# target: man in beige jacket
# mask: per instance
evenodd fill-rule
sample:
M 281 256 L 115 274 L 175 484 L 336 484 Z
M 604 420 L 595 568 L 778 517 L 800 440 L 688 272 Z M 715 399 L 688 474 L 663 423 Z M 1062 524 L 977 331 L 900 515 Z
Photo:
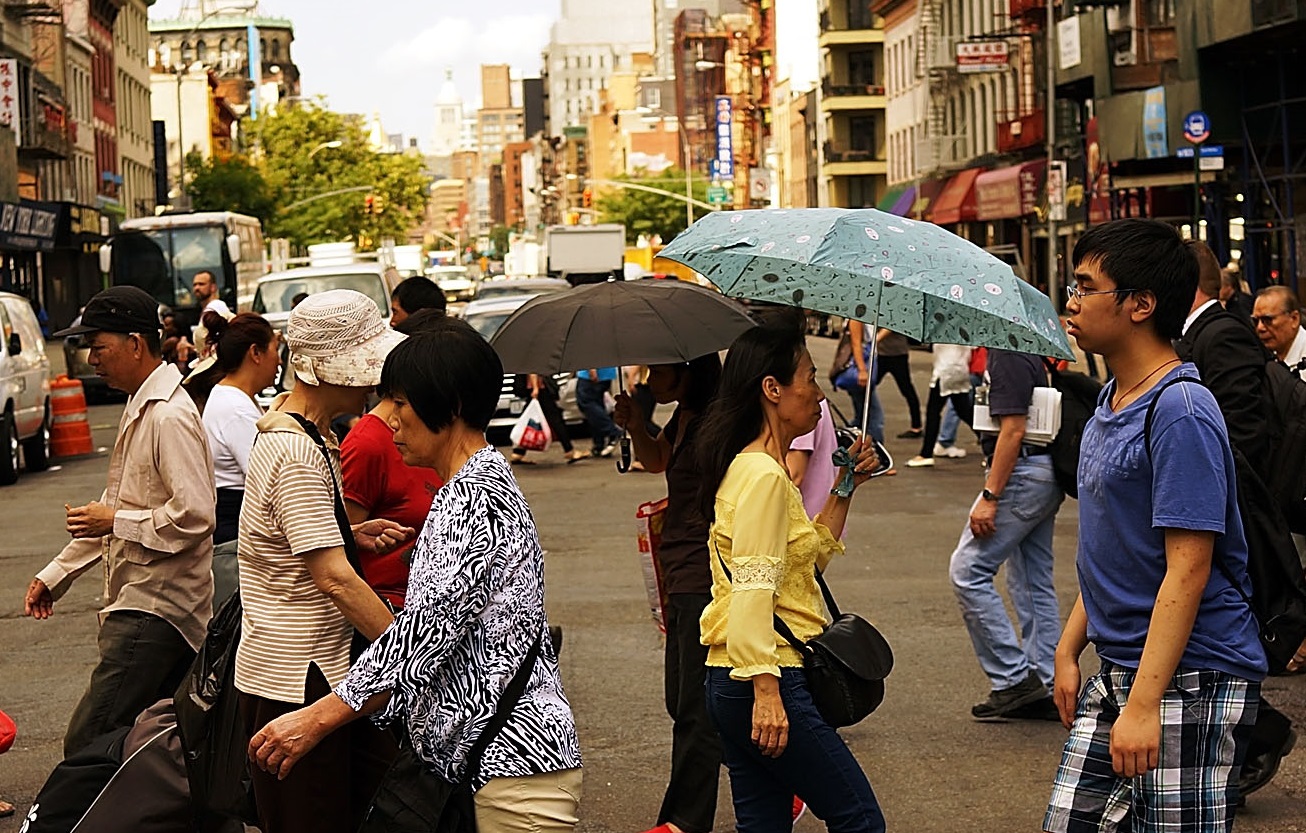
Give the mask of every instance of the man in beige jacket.
M 80 325 L 55 335 L 86 334 L 91 364 L 110 386 L 129 394 L 110 461 L 107 487 L 100 499 L 79 507 L 67 507 L 67 528 L 73 539 L 37 576 L 26 591 L 25 614 L 44 620 L 75 579 L 102 561 L 104 565 L 104 606 L 100 613 L 99 661 L 72 718 L 63 744 L 66 756 L 79 751 L 100 734 L 131 724 L 142 710 L 160 698 L 171 696 L 194 658 L 212 612 L 213 589 L 211 567 L 216 498 L 212 460 L 198 410 L 181 386 L 182 375 L 174 366 L 161 362 L 157 301 L 139 288 L 120 286 L 102 291 L 87 303 Z

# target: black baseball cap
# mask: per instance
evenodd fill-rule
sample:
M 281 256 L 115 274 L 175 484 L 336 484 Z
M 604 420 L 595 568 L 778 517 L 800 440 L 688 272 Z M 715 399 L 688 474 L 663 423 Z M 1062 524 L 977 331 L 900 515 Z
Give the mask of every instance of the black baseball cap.
M 78 325 L 54 333 L 55 338 L 103 331 L 118 333 L 143 333 L 149 331 L 158 331 L 161 327 L 158 314 L 159 303 L 142 289 L 132 286 L 114 286 L 98 293 L 87 302 Z

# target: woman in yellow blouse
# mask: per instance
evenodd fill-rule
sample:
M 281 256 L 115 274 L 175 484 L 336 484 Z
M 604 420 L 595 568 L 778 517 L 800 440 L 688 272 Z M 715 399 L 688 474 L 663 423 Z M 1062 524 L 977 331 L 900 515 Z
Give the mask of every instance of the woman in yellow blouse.
M 803 675 L 801 656 L 774 630 L 773 615 L 778 615 L 801 641 L 817 636 L 826 624 L 815 572 L 844 550 L 840 540 L 851 499 L 831 496 L 814 521 L 807 517 L 799 490 L 792 485 L 784 462 L 791 441 L 815 428 L 823 396 L 802 332 L 790 327 L 758 327 L 738 337 L 727 356 L 717 397 L 705 415 L 699 438 L 702 509 L 712 523 L 709 538 L 713 579 L 712 600 L 701 618 L 702 642 L 708 646 L 707 692 L 709 712 L 720 734 L 730 774 L 737 826 L 741 833 L 788 833 L 792 825 L 793 796 L 800 797 L 832 833 L 884 831 L 884 819 L 867 778 L 844 742 L 816 711 Z M 855 484 L 866 482 L 876 463 L 873 448 L 853 446 Z

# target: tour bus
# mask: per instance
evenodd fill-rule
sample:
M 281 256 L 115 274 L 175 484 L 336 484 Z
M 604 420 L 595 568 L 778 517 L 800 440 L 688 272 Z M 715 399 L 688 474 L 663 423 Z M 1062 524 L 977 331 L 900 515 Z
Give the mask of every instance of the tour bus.
M 259 219 L 231 212 L 195 212 L 162 215 L 124 220 L 119 229 L 100 249 L 100 266 L 114 285 L 135 285 L 147 291 L 162 304 L 171 307 L 181 323 L 191 325 L 198 323 L 199 307 L 190 289 L 195 272 L 207 271 L 213 274 L 218 284 L 220 297 L 235 311 L 250 310 L 259 278 L 266 272 L 262 231 Z

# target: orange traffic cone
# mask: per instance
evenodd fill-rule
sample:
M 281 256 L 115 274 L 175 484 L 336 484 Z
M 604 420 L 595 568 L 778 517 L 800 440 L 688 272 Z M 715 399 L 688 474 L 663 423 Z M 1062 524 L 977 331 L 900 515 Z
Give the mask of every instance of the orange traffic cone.
M 80 381 L 60 375 L 51 384 L 52 423 L 50 440 L 52 457 L 66 457 L 91 453 L 94 449 L 83 386 Z

